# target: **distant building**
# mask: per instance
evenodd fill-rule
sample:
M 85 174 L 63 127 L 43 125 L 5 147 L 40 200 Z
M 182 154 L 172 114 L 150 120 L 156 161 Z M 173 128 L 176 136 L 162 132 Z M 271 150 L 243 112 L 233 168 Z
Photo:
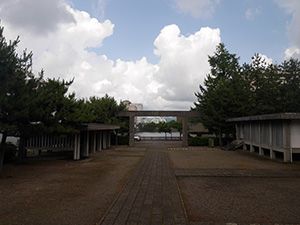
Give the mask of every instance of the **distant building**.
M 132 111 L 142 111 L 143 109 L 143 104 L 139 103 L 133 103 L 128 100 L 124 100 L 122 103 L 125 105 L 126 105 L 127 110 Z M 144 118 L 140 117 L 136 117 L 135 120 L 135 125 L 143 122 Z
M 158 118 L 153 118 L 151 121 L 151 123 L 153 123 L 157 124 L 161 122 L 166 123 L 166 120 L 162 117 L 156 117 Z
M 127 109 L 130 111 L 142 111 L 143 109 L 143 104 L 139 103 L 133 103 L 128 100 L 125 100 L 122 102 L 125 106 L 126 104 Z

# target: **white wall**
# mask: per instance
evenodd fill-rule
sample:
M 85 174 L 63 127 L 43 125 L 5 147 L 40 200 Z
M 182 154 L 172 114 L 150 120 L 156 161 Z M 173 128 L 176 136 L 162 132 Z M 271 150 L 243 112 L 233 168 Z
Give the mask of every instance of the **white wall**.
M 291 123 L 291 143 L 293 148 L 300 148 L 300 120 L 293 120 Z
M 11 136 L 7 137 L 6 142 L 10 142 L 14 144 L 16 144 L 18 140 L 18 138 L 14 137 L 9 137 Z M 2 139 L 2 135 L 0 132 L 0 142 Z

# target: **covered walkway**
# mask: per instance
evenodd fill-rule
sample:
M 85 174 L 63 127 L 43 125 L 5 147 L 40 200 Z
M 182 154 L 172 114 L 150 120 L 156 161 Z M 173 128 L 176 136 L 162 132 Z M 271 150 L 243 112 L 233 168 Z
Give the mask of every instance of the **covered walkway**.
M 111 147 L 111 136 L 113 131 L 120 128 L 119 126 L 93 123 L 89 123 L 87 124 L 82 124 L 80 127 L 80 132 L 75 134 L 68 134 L 60 136 L 55 135 L 51 134 L 41 134 L 32 136 L 27 140 L 25 148 L 27 149 L 34 150 L 36 154 L 40 154 L 41 150 L 49 150 L 62 151 L 69 150 L 74 152 L 73 157 L 74 160 L 79 160 L 81 156 L 86 157 L 90 154 L 94 153 L 103 149 L 107 149 Z

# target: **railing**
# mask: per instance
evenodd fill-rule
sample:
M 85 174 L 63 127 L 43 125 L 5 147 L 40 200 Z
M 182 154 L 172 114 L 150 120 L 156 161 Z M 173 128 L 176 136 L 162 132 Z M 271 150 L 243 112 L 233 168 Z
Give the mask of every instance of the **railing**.
M 182 137 L 141 137 L 141 141 L 182 141 Z
M 69 134 L 65 136 L 60 137 L 54 136 L 50 134 L 43 134 L 36 136 L 32 136 L 27 140 L 26 144 L 26 148 L 31 149 L 36 149 L 55 150 L 73 150 L 74 146 L 74 135 Z

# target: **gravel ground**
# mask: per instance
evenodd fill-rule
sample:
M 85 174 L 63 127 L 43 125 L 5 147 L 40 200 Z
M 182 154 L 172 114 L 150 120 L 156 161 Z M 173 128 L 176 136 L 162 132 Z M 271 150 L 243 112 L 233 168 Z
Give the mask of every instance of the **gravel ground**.
M 169 151 L 169 155 L 174 168 L 225 168 L 248 169 L 300 169 L 300 164 L 290 164 L 284 163 L 280 161 L 271 160 L 267 158 L 259 156 L 255 154 L 240 150 L 236 151 L 225 151 L 218 148 L 210 148 L 200 147 L 198 148 L 189 148 L 190 150 L 183 151 L 178 148 L 179 150 Z
M 199 223 L 244 223 L 248 224 L 259 223 L 276 224 L 274 223 L 291 224 L 300 224 L 300 178 L 276 178 L 271 176 L 263 178 L 253 177 L 226 177 L 222 176 L 200 177 L 202 176 L 189 177 L 180 176 L 177 179 L 189 221 Z M 224 151 L 219 149 L 199 148 L 185 151 L 178 149 L 177 151 L 169 150 L 169 156 L 174 169 L 227 169 L 235 169 L 264 170 L 267 176 L 268 170 L 300 170 L 300 164 L 288 164 L 268 159 L 242 151 Z
M 134 169 L 142 159 L 147 147 L 138 147 L 132 148 L 123 146 L 107 151 L 101 151 L 87 159 L 79 161 L 74 161 L 65 156 L 30 158 L 25 165 L 16 165 L 6 164 L 0 181 L 0 224 L 79 224 L 94 224 L 99 221 L 123 187 Z M 300 178 L 288 177 L 284 178 L 266 177 L 262 178 L 256 177 L 226 177 L 222 176 L 200 177 L 179 176 L 177 179 L 189 221 L 197 223 L 263 223 L 300 224 Z M 300 164 L 288 164 L 263 158 L 243 151 L 223 151 L 219 149 L 199 148 L 180 148 L 177 143 L 173 149 L 173 143 L 169 143 L 169 157 L 174 169 L 203 169 L 266 170 L 296 170 L 300 170 Z
M 33 158 L 29 158 L 26 164 L 22 165 L 18 165 L 6 164 L 0 181 L 0 225 L 13 224 L 72 224 L 77 225 L 88 224 L 94 224 L 99 221 L 123 187 L 134 169 L 140 161 L 146 150 L 145 148 L 132 148 L 120 146 L 107 151 L 101 151 L 84 160 L 77 161 L 73 161 L 71 156 L 59 154 L 54 157 L 52 156 Z
M 300 220 L 300 194 L 299 190 L 300 184 L 300 179 L 280 178 L 228 178 L 204 178 L 197 177 L 193 178 L 180 178 L 178 182 L 181 190 L 189 220 L 191 222 L 206 222 L 223 223 L 227 222 L 236 223 L 273 223 L 298 224 Z

